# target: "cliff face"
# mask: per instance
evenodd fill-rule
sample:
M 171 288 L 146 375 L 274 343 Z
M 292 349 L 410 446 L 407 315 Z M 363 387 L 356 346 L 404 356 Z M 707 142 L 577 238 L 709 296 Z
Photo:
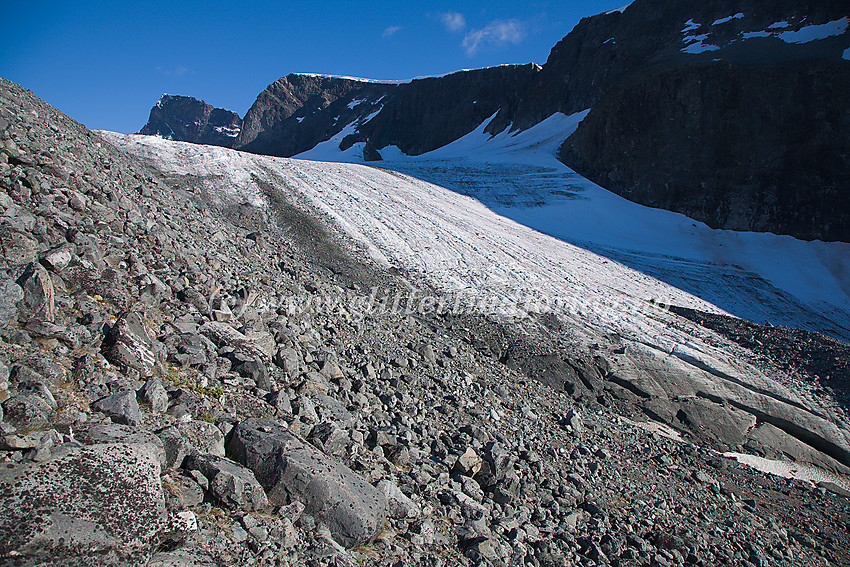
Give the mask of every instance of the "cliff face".
M 442 77 L 421 79 L 402 84 L 384 101 L 381 111 L 373 118 L 358 127 L 356 132 L 343 140 L 343 149 L 356 142 L 363 142 L 377 150 L 392 144 L 408 155 L 418 155 L 446 145 L 471 132 L 491 116 L 496 116 L 488 125 L 487 133 L 495 134 L 510 126 L 520 109 L 521 98 L 525 95 L 531 80 L 539 71 L 541 67 L 531 64 L 522 66 L 505 66 L 453 73 Z
M 157 135 L 168 139 L 229 147 L 233 147 L 240 130 L 242 121 L 237 113 L 220 108 L 215 108 L 201 100 L 190 97 L 164 94 L 151 110 L 148 123 L 137 133 L 147 135 Z
M 291 74 L 274 82 L 263 91 L 246 114 L 241 131 L 235 147 L 254 153 L 288 157 L 307 150 L 338 133 L 348 124 L 369 114 L 381 99 L 396 89 L 396 85 L 369 82 L 352 79 L 295 74 Z
M 540 80 L 543 88 L 556 93 L 562 111 L 569 112 L 592 106 L 590 114 L 561 148 L 560 159 L 570 167 L 604 187 L 633 201 L 680 212 L 718 228 L 775 232 L 805 239 L 850 240 L 850 129 L 850 108 L 845 94 L 850 83 L 850 64 L 841 57 L 850 43 L 848 27 L 850 9 L 836 2 L 721 2 L 700 6 L 679 2 L 660 3 L 638 0 L 622 13 L 587 19 L 554 48 Z
M 394 145 L 409 156 L 425 153 L 460 138 L 488 120 L 487 133 L 526 129 L 557 112 L 570 114 L 590 108 L 590 113 L 558 154 L 563 162 L 603 187 L 639 203 L 679 211 L 714 227 L 775 232 L 802 238 L 850 241 L 848 176 L 850 171 L 850 103 L 845 95 L 850 77 L 850 7 L 837 0 L 728 0 L 699 4 L 681 0 L 636 0 L 623 10 L 586 18 L 553 48 L 545 65 L 501 66 L 394 84 L 309 75 L 289 75 L 268 86 L 247 113 L 238 135 L 221 136 L 217 121 L 212 133 L 203 118 L 206 108 L 202 102 L 180 96 L 156 106 L 143 133 L 156 133 L 177 139 L 222 145 L 262 154 L 292 157 L 336 136 L 343 151 L 361 142 L 366 161 L 381 160 L 381 149 Z M 172 110 L 176 119 L 153 121 L 160 107 Z
M 790 234 L 803 239 L 846 240 L 850 237 L 850 139 L 850 116 L 846 101 L 850 78 L 836 63 L 821 63 L 745 68 L 729 65 L 713 65 L 702 68 L 674 67 L 637 75 L 602 97 L 574 135 L 562 145 L 560 159 L 583 175 L 635 202 L 680 212 L 717 228 Z

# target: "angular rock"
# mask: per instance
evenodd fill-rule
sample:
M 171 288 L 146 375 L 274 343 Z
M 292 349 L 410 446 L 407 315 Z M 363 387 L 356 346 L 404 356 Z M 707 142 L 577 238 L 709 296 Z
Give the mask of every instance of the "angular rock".
M 300 501 L 305 504 L 307 512 L 325 525 L 338 543 L 349 548 L 371 541 L 379 534 L 386 516 L 386 502 L 382 494 L 351 470 L 336 462 L 272 420 L 247 419 L 235 427 L 227 454 L 253 471 L 257 479 L 265 489 L 271 505 L 285 505 L 292 501 Z
M 201 314 L 206 315 L 210 314 L 210 307 L 205 297 L 193 287 L 185 287 L 177 293 L 177 297 L 179 300 L 189 304 L 195 306 Z
M 147 273 L 139 277 L 139 294 L 141 299 L 144 295 L 151 299 L 157 299 L 170 298 L 172 294 L 172 289 L 160 279 L 153 274 Z
M 200 332 L 219 346 L 228 346 L 245 350 L 265 361 L 270 360 L 275 347 L 274 338 L 267 333 L 252 332 L 246 335 L 226 323 L 215 321 L 210 321 L 201 326 Z
M 126 390 L 96 400 L 91 406 L 94 410 L 99 411 L 111 418 L 113 422 L 130 426 L 137 427 L 141 424 L 142 416 L 136 397 L 135 392 Z
M 43 428 L 48 424 L 48 420 L 51 413 L 50 405 L 39 397 L 30 395 L 16 395 L 7 399 L 2 403 L 3 415 L 4 421 L 14 427 L 20 432 L 27 432 L 30 430 Z
M 45 268 L 39 264 L 30 263 L 17 281 L 24 293 L 23 301 L 20 305 L 21 309 L 18 317 L 23 321 L 35 321 L 54 322 L 55 316 L 54 287 L 49 274 Z
M 70 264 L 71 260 L 76 253 L 76 246 L 71 243 L 64 243 L 45 252 L 40 255 L 40 263 L 47 268 L 59 273 Z
M 297 392 L 299 395 L 326 394 L 330 391 L 330 384 L 323 374 L 316 372 L 308 372 L 305 376 L 303 381 L 297 386 Z
M 574 434 L 578 436 L 583 435 L 584 427 L 580 413 L 575 408 L 569 410 L 564 419 L 564 423 L 570 426 Z
M 225 458 L 216 455 L 196 453 L 187 457 L 182 466 L 189 470 L 197 470 L 206 477 L 209 483 L 209 489 L 217 499 L 229 508 L 247 511 L 259 511 L 265 509 L 269 503 L 265 492 L 251 471 L 244 467 Z
M 108 360 L 119 367 L 136 369 L 143 377 L 149 376 L 157 365 L 160 359 L 157 346 L 148 333 L 140 315 L 134 311 L 121 316 L 112 327 L 104 341 L 104 353 Z
M 199 505 L 203 502 L 205 490 L 190 473 L 188 474 L 180 474 L 173 476 L 163 476 L 163 486 L 165 490 L 166 505 L 169 510 L 182 510 Z M 194 473 L 200 475 L 207 487 L 208 485 L 206 479 L 199 473 Z
M 455 463 L 455 470 L 466 476 L 473 476 L 480 471 L 484 460 L 469 446 L 464 453 L 460 455 Z
M 11 323 L 18 320 L 18 308 L 17 304 L 24 299 L 24 291 L 15 281 L 4 279 L 0 281 L 0 329 L 7 327 Z
M 38 242 L 26 233 L 7 226 L 0 226 L 0 268 L 8 268 L 22 265 L 35 261 L 37 257 L 38 247 Z
M 377 484 L 377 489 L 384 494 L 388 507 L 388 516 L 397 519 L 415 519 L 421 516 L 421 511 L 417 505 L 399 489 L 397 485 L 390 480 L 384 479 Z
M 338 399 L 327 395 L 319 394 L 310 398 L 314 404 L 317 415 L 321 421 L 331 421 L 337 423 L 339 427 L 349 429 L 354 426 L 356 421 L 354 417 Z
M 319 420 L 313 400 L 307 396 L 300 395 L 291 400 L 292 413 L 297 416 L 303 421 L 317 423 Z
M 268 371 L 264 362 L 260 359 L 255 357 L 250 360 L 242 362 L 235 366 L 233 370 L 242 376 L 253 381 L 260 390 L 270 391 L 272 388 Z
M 265 396 L 265 400 L 274 407 L 277 414 L 290 414 L 294 412 L 288 394 L 284 391 L 274 391 L 276 392 L 271 392 Z
M 310 441 L 321 450 L 327 454 L 340 456 L 344 454 L 346 447 L 350 440 L 347 432 L 341 429 L 331 422 L 323 422 L 315 425 L 308 436 L 308 440 Z
M 189 441 L 192 448 L 198 452 L 203 453 L 208 453 L 213 455 L 222 457 L 225 455 L 224 436 L 220 429 L 213 424 L 205 421 L 193 420 L 191 421 L 178 423 L 176 427 L 182 436 Z
M 166 468 L 177 467 L 182 467 L 184 460 L 194 449 L 188 439 L 187 440 L 175 426 L 170 426 L 159 430 L 155 433 L 162 442 L 166 457 Z
M 274 363 L 285 371 L 288 377 L 291 379 L 297 376 L 300 366 L 300 357 L 297 351 L 290 347 L 283 347 L 277 351 L 274 357 Z
M 18 382 L 16 389 L 18 394 L 26 396 L 36 396 L 46 403 L 52 411 L 57 409 L 57 403 L 53 395 L 46 384 L 40 380 L 23 380 Z
M 339 379 L 344 377 L 344 374 L 336 363 L 330 360 L 326 360 L 323 364 L 320 372 L 324 376 L 329 380 Z
M 152 378 L 146 382 L 144 386 L 138 391 L 137 396 L 141 398 L 142 402 L 150 406 L 152 412 L 164 413 L 168 408 L 168 404 L 169 400 L 168 395 L 159 378 Z
M 141 550 L 152 551 L 166 523 L 166 514 L 158 461 L 155 456 L 135 445 L 110 444 L 85 447 L 59 446 L 47 462 L 32 464 L 9 464 L 0 469 L 0 505 L 4 512 L 0 516 L 0 548 L 7 554 L 32 557 L 34 562 L 48 562 L 52 564 L 73 564 L 65 555 L 86 556 L 96 552 L 111 550 L 127 553 Z

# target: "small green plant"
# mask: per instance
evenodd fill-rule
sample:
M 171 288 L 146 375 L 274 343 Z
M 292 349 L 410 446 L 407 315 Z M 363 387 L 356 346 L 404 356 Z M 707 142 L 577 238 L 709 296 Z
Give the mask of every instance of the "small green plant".
M 199 420 L 205 421 L 211 423 L 215 424 L 215 419 L 213 415 L 209 410 L 205 410 L 205 411 L 201 413 L 198 417 Z

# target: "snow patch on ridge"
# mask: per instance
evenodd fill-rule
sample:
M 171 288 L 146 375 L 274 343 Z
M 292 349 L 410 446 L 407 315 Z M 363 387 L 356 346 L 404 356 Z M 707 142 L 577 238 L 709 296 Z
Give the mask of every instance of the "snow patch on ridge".
M 850 17 L 845 17 L 841 19 L 821 24 L 805 26 L 796 31 L 786 31 L 778 34 L 779 39 L 787 43 L 792 43 L 799 44 L 828 38 L 829 37 L 843 34 L 847 29 L 850 24 Z
M 701 35 L 685 36 L 682 41 L 688 45 L 680 50 L 684 52 L 692 54 L 697 54 L 709 51 L 719 50 L 721 48 L 716 45 L 705 43 L 703 42 L 708 38 L 708 34 L 699 34 Z
M 740 19 L 744 17 L 744 14 L 739 12 L 734 15 L 723 18 L 717 19 L 710 25 L 714 26 L 719 25 L 726 23 L 735 19 Z

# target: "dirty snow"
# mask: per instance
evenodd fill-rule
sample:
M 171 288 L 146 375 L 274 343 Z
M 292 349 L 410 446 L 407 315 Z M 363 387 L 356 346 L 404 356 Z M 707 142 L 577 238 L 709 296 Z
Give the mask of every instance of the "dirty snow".
M 413 283 L 424 280 L 444 292 L 509 308 L 491 311 L 518 314 L 547 306 L 592 341 L 615 334 L 637 351 L 664 353 L 665 359 L 703 366 L 749 385 L 745 392 L 770 391 L 805 408 L 806 401 L 777 377 L 764 374 L 715 343 L 717 338 L 672 315 L 662 305 L 673 304 L 722 314 L 721 301 L 709 301 L 650 275 L 665 267 L 669 274 L 690 274 L 690 287 L 708 297 L 712 290 L 725 290 L 729 305 L 757 306 L 773 314 L 782 311 L 799 323 L 848 320 L 848 310 L 838 310 L 837 303 L 847 303 L 849 247 L 795 241 L 787 237 L 714 231 L 681 215 L 643 207 L 621 199 L 578 176 L 553 158 L 553 151 L 584 117 L 585 112 L 572 116 L 554 115 L 533 129 L 518 133 L 507 130 L 492 138 L 480 128 L 452 144 L 415 159 L 398 152 L 396 162 L 381 164 L 393 170 L 348 163 L 321 162 L 253 155 L 223 148 L 168 141 L 158 137 L 102 133 L 109 141 L 134 154 L 153 160 L 164 172 L 195 177 L 221 203 L 249 203 L 261 208 L 271 207 L 261 187 L 276 187 L 349 235 L 378 265 L 406 267 Z M 528 215 L 527 226 L 498 213 L 482 201 L 494 196 L 503 196 L 515 187 L 525 187 L 512 205 L 503 204 L 498 212 L 517 216 Z M 808 307 L 778 285 L 800 290 L 805 297 L 833 302 L 833 320 Z M 826 437 L 842 444 L 846 436 L 842 427 L 807 413 L 824 430 Z M 461 194 L 464 187 L 485 197 L 481 200 Z M 563 234 L 560 240 L 535 228 Z M 605 252 L 598 242 L 617 246 Z M 638 271 L 625 265 L 626 261 L 643 268 Z M 566 241 L 571 238 L 586 241 L 580 245 Z M 543 206 L 527 204 L 536 198 Z M 777 288 L 766 283 L 773 276 Z
M 831 482 L 846 490 L 850 490 L 850 484 L 847 479 L 807 464 L 768 459 L 752 455 L 733 452 L 727 452 L 722 455 L 765 473 L 789 479 L 793 479 L 810 482 L 814 484 L 821 482 Z

